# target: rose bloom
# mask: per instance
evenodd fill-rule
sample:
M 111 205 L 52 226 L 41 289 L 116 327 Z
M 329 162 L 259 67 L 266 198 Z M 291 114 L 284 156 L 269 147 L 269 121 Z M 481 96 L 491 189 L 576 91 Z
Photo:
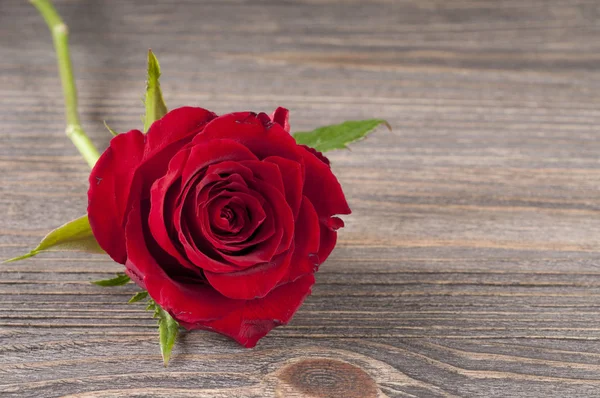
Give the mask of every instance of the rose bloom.
M 246 347 L 252 347 L 274 327 L 287 323 L 311 291 L 316 270 L 334 249 L 337 231 L 344 223 L 334 215 L 351 213 L 344 194 L 325 157 L 313 149 L 297 144 L 289 133 L 288 110 L 279 107 L 271 117 L 263 113 L 241 112 L 219 116 L 202 108 L 184 107 L 173 110 L 152 125 L 147 134 L 134 130 L 116 136 L 97 162 L 90 176 L 88 214 L 93 233 L 101 247 L 116 261 L 125 265 L 127 275 L 150 295 L 165 310 L 185 328 L 212 330 L 231 337 Z

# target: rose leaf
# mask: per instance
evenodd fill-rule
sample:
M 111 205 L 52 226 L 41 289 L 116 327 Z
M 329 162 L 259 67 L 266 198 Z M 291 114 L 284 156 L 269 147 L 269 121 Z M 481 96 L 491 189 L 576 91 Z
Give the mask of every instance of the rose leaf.
M 130 280 L 129 276 L 123 273 L 117 273 L 117 276 L 113 278 L 95 281 L 93 281 L 90 283 L 100 286 L 104 287 L 119 286 L 127 284 Z
M 347 148 L 348 144 L 358 141 L 366 137 L 370 133 L 374 131 L 379 125 L 384 124 L 391 130 L 391 128 L 387 121 L 380 119 L 368 119 L 370 120 L 352 121 L 348 121 L 335 125 L 330 125 L 318 128 L 310 132 L 297 132 L 292 135 L 298 144 L 303 144 L 311 147 L 321 152 L 325 152 L 330 150 Z
M 157 303 L 150 299 L 146 310 L 154 310 L 154 313 L 153 317 L 158 319 L 159 332 L 161 352 L 165 368 L 167 367 L 170 359 L 171 352 L 179 332 L 179 324 L 169 313 L 160 307 Z
M 28 253 L 24 255 L 7 260 L 5 262 L 19 261 L 36 255 L 41 252 L 50 251 L 75 251 L 91 253 L 105 253 L 98 244 L 94 236 L 88 220 L 88 216 L 85 215 L 63 225 L 52 231 L 42 239 L 39 245 Z
M 144 103 L 145 103 L 144 132 L 147 132 L 153 122 L 163 117 L 167 112 L 167 108 L 162 96 L 159 80 L 161 74 L 159 62 L 153 52 L 149 49 L 148 56 L 148 72 L 145 99 Z
M 143 300 L 147 298 L 148 296 L 148 292 L 146 291 L 141 291 L 137 293 L 127 302 L 130 303 L 135 303 Z

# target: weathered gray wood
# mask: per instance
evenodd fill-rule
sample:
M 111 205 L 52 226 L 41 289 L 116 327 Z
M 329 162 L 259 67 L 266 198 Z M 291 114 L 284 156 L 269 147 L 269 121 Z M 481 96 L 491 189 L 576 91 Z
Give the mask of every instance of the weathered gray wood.
M 0 395 L 21 397 L 88 396 L 325 397 L 415 396 L 424 397 L 590 397 L 600 395 L 600 31 L 598 1 L 349 0 L 107 1 L 55 0 L 69 27 L 84 127 L 102 149 L 110 139 L 101 122 L 105 118 L 118 131 L 140 127 L 146 49 L 150 47 L 158 54 L 164 72 L 162 84 L 168 106 L 201 105 L 219 112 L 249 109 L 267 112 L 279 105 L 291 108 L 293 128 L 302 130 L 347 119 L 381 117 L 393 124 L 393 133 L 382 131 L 348 150 L 330 154 L 353 209 L 334 255 L 322 266 L 314 292 L 289 326 L 277 329 L 250 351 L 218 335 L 202 332 L 185 333 L 176 346 L 169 369 L 162 368 L 154 322 L 141 306 L 125 304 L 135 285 L 106 289 L 88 284 L 122 269 L 103 256 L 48 254 L 23 262 L 0 265 Z M 50 37 L 35 10 L 25 0 L 1 0 L 0 11 L 0 258 L 22 254 L 50 229 L 85 212 L 88 168 L 63 134 L 62 102 Z

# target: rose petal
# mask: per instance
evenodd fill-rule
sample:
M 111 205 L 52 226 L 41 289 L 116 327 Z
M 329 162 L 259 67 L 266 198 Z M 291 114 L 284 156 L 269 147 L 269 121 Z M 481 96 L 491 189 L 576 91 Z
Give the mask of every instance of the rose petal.
M 172 223 L 173 213 L 177 196 L 177 192 L 181 189 L 181 172 L 189 157 L 190 150 L 185 150 L 177 153 L 170 161 L 167 173 L 161 178 L 155 181 L 151 188 L 151 207 L 148 219 L 149 228 L 156 242 L 168 253 L 175 258 L 184 266 L 188 268 L 193 268 L 195 267 L 180 251 L 173 242 L 173 237 L 169 230 Z
M 218 252 L 202 236 L 198 236 L 190 231 L 190 226 L 179 218 L 175 218 L 175 226 L 178 232 L 178 238 L 182 245 L 186 255 L 192 263 L 206 271 L 220 272 L 225 273 L 239 271 L 243 269 L 242 267 L 223 261 L 220 257 Z
M 343 192 L 341 186 L 329 167 L 306 149 L 299 147 L 300 153 L 302 153 L 305 163 L 306 174 L 304 188 L 304 193 L 309 199 L 317 212 L 321 221 L 327 223 L 331 216 L 339 214 L 350 214 L 351 211 L 347 203 Z
M 292 255 L 292 250 L 282 254 L 278 255 L 270 262 L 258 264 L 241 271 L 229 273 L 213 273 L 205 270 L 205 275 L 210 284 L 223 295 L 233 299 L 238 299 L 247 300 L 264 297 L 274 288 L 286 273 L 289 266 Z
M 291 263 L 287 273 L 280 283 L 290 282 L 305 274 L 310 274 L 315 272 L 320 262 L 320 256 L 318 255 L 320 243 L 320 226 L 318 216 L 311 202 L 304 196 L 302 202 L 300 212 L 296 222 L 294 243 L 295 248 Z
M 340 228 L 344 225 L 342 220 L 336 217 L 332 217 L 328 223 L 320 222 L 321 227 L 320 230 L 320 245 L 318 255 L 318 262 L 323 263 L 328 257 L 333 250 L 336 244 L 337 238 L 337 234 L 336 230 Z
M 270 117 L 273 122 L 279 124 L 285 131 L 289 133 L 290 131 L 289 116 L 289 112 L 286 108 L 280 107 L 278 107 L 273 113 Z
M 255 113 L 249 112 L 240 112 L 224 115 L 212 120 L 205 128 L 202 134 L 197 135 L 193 141 L 194 143 L 204 142 L 215 139 L 229 139 L 234 140 L 242 144 L 248 148 L 260 159 L 270 156 L 279 156 L 299 162 L 302 162 L 302 155 L 298 153 L 298 147 L 292 136 L 288 133 L 278 124 L 273 124 L 266 129 Z
M 181 325 L 190 330 L 195 329 L 211 330 L 230 337 L 242 345 L 248 348 L 254 347 L 259 340 L 275 327 L 287 324 L 305 299 L 311 292 L 311 288 L 315 282 L 313 274 L 309 274 L 302 277 L 293 282 L 277 287 L 266 296 L 262 298 L 249 301 L 234 300 L 245 304 L 240 308 L 236 309 L 220 319 L 208 322 L 190 322 L 180 321 Z
M 182 107 L 170 111 L 162 118 L 152 124 L 146 136 L 146 146 L 142 163 L 136 173 L 135 186 L 133 191 L 143 198 L 148 194 L 154 181 L 163 176 L 171 159 L 197 135 L 201 132 L 207 123 L 216 117 L 215 114 L 202 108 Z M 129 201 L 137 200 L 135 195 Z
M 279 168 L 283 179 L 286 200 L 293 212 L 294 218 L 297 218 L 302 200 L 302 194 L 304 182 L 304 168 L 303 164 L 277 156 L 271 156 L 264 159 L 264 162 L 268 162 L 276 164 Z
M 218 116 L 214 113 L 205 109 L 197 107 L 180 107 L 169 112 L 160 119 L 154 122 L 149 129 L 147 133 L 147 145 L 144 158 L 149 159 L 173 143 L 181 140 L 185 138 L 190 138 L 194 136 L 205 127 L 206 123 Z
M 139 130 L 134 130 L 118 135 L 111 140 L 109 148 L 103 153 L 92 170 L 89 179 L 90 187 L 88 191 L 88 214 L 93 233 L 100 246 L 117 262 L 124 264 L 127 257 L 125 246 L 125 237 L 124 228 L 129 192 L 135 172 L 142 160 L 145 146 L 145 137 Z
M 322 152 L 318 151 L 315 149 L 306 145 L 302 144 L 303 145 L 299 145 L 309 152 L 316 156 L 321 161 L 329 166 L 330 166 L 330 162 L 328 158 L 324 156 Z
M 241 161 L 240 164 L 246 167 L 251 170 L 254 178 L 257 178 L 273 186 L 280 192 L 284 194 L 285 190 L 284 186 L 283 179 L 280 169 L 275 164 L 267 162 L 259 161 Z

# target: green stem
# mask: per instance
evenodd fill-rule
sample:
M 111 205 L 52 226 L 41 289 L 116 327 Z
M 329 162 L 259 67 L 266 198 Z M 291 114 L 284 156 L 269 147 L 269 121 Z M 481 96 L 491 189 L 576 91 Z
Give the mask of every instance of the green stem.
M 79 118 L 77 102 L 77 95 L 69 49 L 68 40 L 68 29 L 52 4 L 50 0 L 30 0 L 45 20 L 52 35 L 57 58 L 64 96 L 67 127 L 65 131 L 68 136 L 90 166 L 93 167 L 100 155 L 96 148 L 84 131 L 81 125 Z

